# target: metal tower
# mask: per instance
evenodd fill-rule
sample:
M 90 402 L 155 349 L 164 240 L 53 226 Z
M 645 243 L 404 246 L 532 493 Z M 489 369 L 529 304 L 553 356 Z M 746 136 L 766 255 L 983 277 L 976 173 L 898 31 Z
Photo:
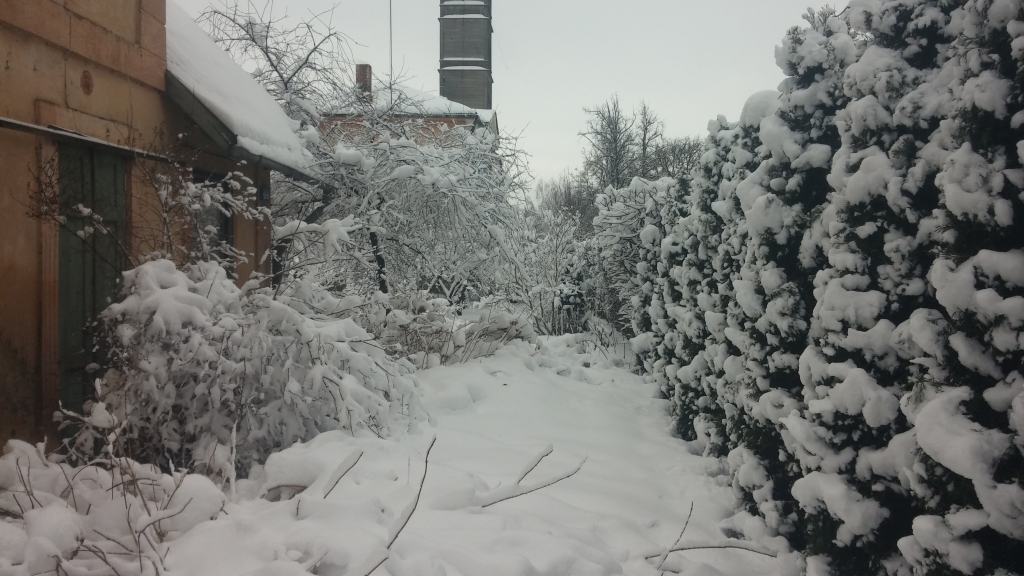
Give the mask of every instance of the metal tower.
M 441 0 L 440 31 L 440 95 L 448 99 L 476 109 L 492 109 L 492 0 Z

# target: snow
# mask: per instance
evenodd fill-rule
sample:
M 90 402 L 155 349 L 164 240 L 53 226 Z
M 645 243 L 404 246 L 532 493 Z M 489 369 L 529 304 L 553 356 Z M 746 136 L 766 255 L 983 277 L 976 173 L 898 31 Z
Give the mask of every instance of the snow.
M 218 516 L 226 500 L 223 492 L 210 480 L 204 476 L 196 475 L 189 475 L 182 479 L 167 502 L 166 518 L 160 520 L 160 528 L 169 532 L 185 533 L 202 523 Z M 136 524 L 144 525 L 145 516 Z
M 296 132 L 298 125 L 286 116 L 278 103 L 246 72 L 203 31 L 174 0 L 169 0 L 166 8 L 167 70 L 197 97 L 202 103 L 238 137 L 237 145 L 258 156 L 264 157 L 294 169 L 303 170 L 310 166 L 312 159 Z
M 384 85 L 373 84 L 373 105 L 380 110 L 387 110 L 396 114 L 446 116 L 478 116 L 483 123 L 488 123 L 493 116 L 493 112 L 488 113 L 464 105 L 435 94 L 425 92 L 403 85 L 395 85 L 391 87 Z M 359 114 L 360 110 L 348 109 L 338 109 L 333 112 L 339 114 Z
M 171 544 L 166 562 L 170 574 L 230 576 L 248 574 L 291 574 L 318 563 L 318 574 L 364 574 L 385 556 L 387 561 L 374 574 L 409 575 L 657 575 L 657 560 L 678 538 L 694 506 L 681 545 L 730 543 L 762 550 L 754 544 L 729 540 L 716 526 L 732 514 L 733 498 L 729 488 L 711 477 L 723 472 L 715 461 L 687 454 L 681 441 L 668 436 L 668 401 L 655 399 L 653 390 L 640 377 L 610 365 L 602 352 L 580 353 L 588 345 L 581 335 L 543 339 L 539 349 L 516 341 L 488 359 L 422 371 L 424 404 L 436 423 L 420 432 L 383 440 L 373 436 L 331 432 L 273 455 L 265 467 L 239 483 L 240 500 L 227 504 L 217 521 L 204 523 Z M 781 574 L 787 562 L 736 549 L 669 553 L 662 568 L 693 576 L 705 574 Z M 274 502 L 258 497 L 268 486 L 296 483 L 294 498 Z M 397 532 L 405 514 L 412 514 L 404 531 Z M 433 435 L 436 439 L 427 462 L 424 455 Z M 389 554 L 384 551 L 388 539 L 398 534 Z M 564 477 L 561 481 L 528 493 L 533 488 Z M 362 457 L 339 477 L 358 452 Z M 424 477 L 419 504 L 412 509 Z
M 829 415 L 837 411 L 850 415 L 862 414 L 867 425 L 873 428 L 889 424 L 895 419 L 899 412 L 899 401 L 892 393 L 878 385 L 874 379 L 863 369 L 850 367 L 844 364 L 831 364 L 829 368 L 829 376 L 843 379 L 829 390 L 827 399 L 809 401 L 808 406 L 809 412 Z
M 997 158 L 996 164 L 989 164 L 984 157 L 974 152 L 970 143 L 965 143 L 962 147 L 947 158 L 943 172 L 937 176 L 936 183 L 944 193 L 946 205 L 952 213 L 958 216 L 969 216 L 987 224 L 994 222 L 1001 226 L 1009 226 L 1013 220 L 1013 208 L 1009 200 L 997 196 L 1003 187 L 1004 179 L 1001 173 L 1005 159 Z
M 998 460 L 1011 444 L 1009 436 L 998 431 L 984 428 L 968 420 L 962 413 L 961 404 L 969 400 L 972 394 L 969 388 L 961 387 L 944 391 L 931 400 L 921 409 L 916 418 L 917 437 L 920 448 L 937 462 L 955 473 L 969 479 L 982 482 L 990 482 Z
M 1005 119 L 1007 115 L 1007 103 L 1013 90 L 1012 81 L 999 77 L 994 71 L 984 71 L 979 76 L 969 79 L 964 85 L 962 94 L 965 104 L 974 106 L 978 108 L 992 112 L 999 119 Z
M 56 503 L 26 511 L 24 517 L 27 536 L 31 539 L 44 539 L 49 541 L 64 559 L 70 557 L 84 536 L 84 529 L 82 517 L 62 503 Z
M 781 95 L 778 91 L 772 90 L 766 90 L 755 93 L 751 96 L 744 105 L 740 118 L 740 125 L 743 126 L 755 127 L 760 125 L 761 121 L 767 117 L 774 115 L 779 106 L 779 99 Z
M 851 487 L 842 475 L 813 472 L 795 482 L 792 490 L 794 498 L 806 509 L 812 511 L 824 506 L 833 517 L 843 522 L 836 535 L 841 545 L 848 545 L 852 543 L 854 536 L 869 535 L 890 513 L 875 501 L 862 496 Z
M 964 533 L 984 527 L 988 515 L 976 510 L 964 510 L 945 518 L 925 515 L 916 517 L 913 522 L 913 536 L 902 539 L 899 544 L 901 550 L 909 559 L 920 563 L 924 558 L 923 550 L 929 550 L 947 556 L 950 566 L 966 574 L 972 574 L 980 568 L 984 560 L 982 547 L 978 543 L 960 538 Z

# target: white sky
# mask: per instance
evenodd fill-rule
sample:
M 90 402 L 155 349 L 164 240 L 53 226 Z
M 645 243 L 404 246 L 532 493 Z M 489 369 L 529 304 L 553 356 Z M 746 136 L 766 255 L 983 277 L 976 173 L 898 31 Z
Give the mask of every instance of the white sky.
M 776 86 L 784 78 L 774 62 L 774 50 L 789 27 L 800 24 L 807 7 L 842 4 L 846 1 L 789 0 L 494 0 L 494 101 L 502 129 L 522 133 L 521 144 L 532 157 L 531 166 L 536 177 L 551 178 L 580 164 L 582 142 L 578 134 L 585 123 L 584 107 L 594 106 L 616 93 L 626 108 L 645 100 L 665 122 L 667 136 L 705 135 L 708 121 L 721 113 L 735 121 L 749 94 Z M 393 0 L 395 69 L 404 71 L 406 85 L 431 93 L 438 92 L 439 0 Z M 276 0 L 276 9 L 297 16 L 336 7 L 334 25 L 351 38 L 354 58 L 372 63 L 376 75 L 388 73 L 388 0 Z M 173 0 L 196 16 L 211 0 Z M 255 5 L 264 6 L 265 0 L 252 0 Z

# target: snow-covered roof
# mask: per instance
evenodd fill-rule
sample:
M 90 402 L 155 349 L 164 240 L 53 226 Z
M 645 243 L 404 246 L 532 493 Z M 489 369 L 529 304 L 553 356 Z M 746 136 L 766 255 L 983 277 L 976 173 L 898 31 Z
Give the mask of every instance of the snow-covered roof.
M 295 132 L 297 125 L 283 111 L 273 97 L 244 70 L 202 30 L 174 0 L 169 0 L 166 8 L 167 71 L 198 99 L 236 138 L 235 145 L 252 154 L 289 168 L 304 172 L 311 162 L 311 156 Z
M 453 101 L 436 94 L 432 94 L 401 85 L 397 85 L 390 89 L 386 86 L 375 86 L 373 90 L 373 102 L 376 109 L 383 111 L 391 109 L 392 113 L 419 116 L 478 116 L 484 124 L 488 123 L 494 111 L 475 109 Z M 335 110 L 335 114 L 359 114 L 360 110 L 343 108 Z M 394 92 L 393 99 L 390 90 Z M 396 103 L 392 109 L 392 102 Z

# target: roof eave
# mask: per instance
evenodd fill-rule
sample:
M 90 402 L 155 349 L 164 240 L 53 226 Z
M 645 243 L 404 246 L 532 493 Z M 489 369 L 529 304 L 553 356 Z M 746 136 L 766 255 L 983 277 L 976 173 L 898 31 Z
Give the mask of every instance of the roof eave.
M 221 149 L 237 159 L 278 172 L 289 178 L 313 184 L 322 184 L 321 180 L 294 166 L 289 166 L 268 158 L 253 153 L 238 144 L 238 136 L 221 121 L 184 83 L 169 70 L 166 73 L 166 93 L 169 99 L 180 107 L 191 120 Z

